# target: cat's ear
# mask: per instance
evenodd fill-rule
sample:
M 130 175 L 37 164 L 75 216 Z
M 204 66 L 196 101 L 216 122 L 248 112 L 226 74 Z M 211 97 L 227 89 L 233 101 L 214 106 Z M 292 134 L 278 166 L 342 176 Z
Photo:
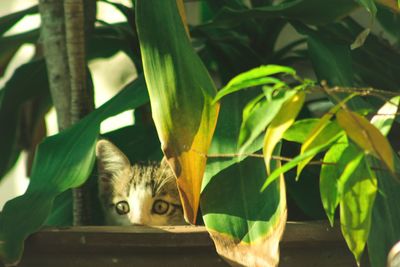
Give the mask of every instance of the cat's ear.
M 108 141 L 103 139 L 98 141 L 96 147 L 96 153 L 98 169 L 99 177 L 102 181 L 109 179 L 117 178 L 120 176 L 125 176 L 131 174 L 131 165 L 128 159 L 123 152 L 118 149 L 115 145 Z

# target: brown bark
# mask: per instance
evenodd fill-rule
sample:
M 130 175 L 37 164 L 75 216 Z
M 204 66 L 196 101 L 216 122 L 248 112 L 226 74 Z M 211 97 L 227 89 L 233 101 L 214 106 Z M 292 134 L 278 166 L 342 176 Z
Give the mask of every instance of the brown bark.
M 86 58 L 85 39 L 84 0 L 64 0 L 64 4 L 66 37 L 66 42 L 68 58 L 68 63 L 70 71 L 71 87 L 71 122 L 76 123 L 94 109 L 93 88 L 89 88 L 87 84 Z M 73 211 L 74 225 L 83 225 L 90 224 L 91 218 L 89 200 L 90 202 L 90 192 L 85 184 L 80 187 L 73 189 Z

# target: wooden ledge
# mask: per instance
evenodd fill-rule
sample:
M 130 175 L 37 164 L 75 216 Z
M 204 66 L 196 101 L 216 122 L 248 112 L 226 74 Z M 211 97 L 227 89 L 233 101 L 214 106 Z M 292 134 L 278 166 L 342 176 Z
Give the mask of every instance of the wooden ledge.
M 124 227 L 116 226 L 88 226 L 86 227 L 52 228 L 44 229 L 28 238 L 23 258 L 19 266 L 28 267 L 51 267 L 56 266 L 65 267 L 142 266 L 191 266 L 229 266 L 216 254 L 213 243 L 204 227 L 198 226 L 155 227 L 135 226 Z M 326 222 L 288 222 L 281 246 L 281 267 L 296 266 L 302 267 L 317 266 L 338 266 L 345 267 L 356 266 L 353 258 L 348 250 L 338 227 L 331 228 Z

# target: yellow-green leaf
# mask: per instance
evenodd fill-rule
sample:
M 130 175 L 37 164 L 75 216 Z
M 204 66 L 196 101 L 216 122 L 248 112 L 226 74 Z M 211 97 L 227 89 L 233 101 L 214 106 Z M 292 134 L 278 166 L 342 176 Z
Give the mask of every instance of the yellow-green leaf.
M 367 165 L 365 161 L 365 157 L 361 154 L 349 163 L 345 170 L 346 181 L 342 181 L 341 192 L 340 210 L 341 224 L 341 229 L 344 237 L 349 248 L 353 254 L 358 264 L 359 263 L 367 241 L 370 232 L 372 216 L 372 211 L 378 187 L 376 176 Z
M 392 149 L 388 141 L 377 128 L 368 121 L 368 120 L 354 112 L 346 110 L 340 110 L 337 114 L 337 120 L 339 124 L 345 131 L 348 136 L 359 146 L 368 153 L 369 153 L 381 160 L 388 168 L 393 174 L 395 171 Z
M 396 112 L 398 111 L 398 107 L 400 102 L 400 96 L 398 96 L 391 99 L 387 102 L 380 108 L 375 116 L 371 119 L 371 123 L 380 130 L 381 133 L 385 136 L 388 134 L 391 128 L 393 123 L 396 116 Z
M 301 91 L 285 102 L 282 106 L 279 112 L 272 121 L 266 132 L 264 140 L 264 146 L 263 148 L 264 158 L 268 174 L 270 174 L 270 162 L 274 149 L 276 145 L 281 139 L 284 133 L 294 122 L 297 116 L 303 105 L 305 98 L 305 92 Z
M 199 204 L 201 184 L 206 164 L 206 156 L 216 124 L 219 106 L 210 104 L 216 93 L 215 86 L 202 62 L 192 47 L 179 14 L 176 0 L 160 0 L 156 1 L 136 0 L 136 12 L 137 26 L 145 76 L 149 92 L 153 117 L 164 154 L 177 177 L 177 182 L 182 202 L 186 220 L 191 223 L 195 223 Z
M 343 104 L 344 104 L 356 95 L 353 94 L 351 95 L 350 95 L 344 99 L 339 103 L 333 107 L 325 114 L 323 116 L 318 122 L 316 126 L 312 129 L 308 136 L 302 145 L 300 155 L 305 153 L 305 151 L 306 151 L 320 145 L 320 143 L 315 141 L 317 138 L 326 127 L 329 123 L 332 117 L 336 114 Z M 299 163 L 297 170 L 297 177 L 299 177 L 301 172 L 303 169 L 312 158 L 313 157 L 309 157 Z

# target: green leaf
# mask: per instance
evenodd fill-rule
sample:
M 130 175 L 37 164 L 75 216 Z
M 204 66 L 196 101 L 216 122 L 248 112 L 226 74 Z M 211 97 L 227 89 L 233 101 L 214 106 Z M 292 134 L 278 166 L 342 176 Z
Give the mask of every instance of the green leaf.
M 377 8 L 374 1 L 372 0 L 357 0 L 357 2 L 358 2 L 374 17 L 375 17 L 377 12 Z
M 19 34 L 4 37 L 0 37 L 0 77 L 3 76 L 6 70 L 9 63 L 21 46 L 25 43 L 33 43 L 37 40 L 39 35 L 37 30 L 31 30 L 33 31 L 26 32 Z
M 388 169 L 393 173 L 395 168 L 394 166 L 392 149 L 390 144 L 388 141 L 376 127 L 371 124 L 368 120 L 354 112 L 346 110 L 340 110 L 336 115 L 338 123 L 350 138 L 367 153 L 371 153 L 371 154 L 384 162 Z
M 94 150 L 99 130 L 100 123 L 106 118 L 120 113 L 128 109 L 133 109 L 149 101 L 143 77 L 141 77 L 99 108 L 70 128 L 56 135 L 47 138 L 38 148 L 34 162 L 29 186 L 25 194 L 7 202 L 0 216 L 0 257 L 6 264 L 14 264 L 18 262 L 22 254 L 24 240 L 32 233 L 37 231 L 45 222 L 51 211 L 54 200 L 58 195 L 71 188 L 81 185 L 87 178 L 92 170 L 95 157 Z
M 239 154 L 245 153 L 247 149 L 260 135 L 266 128 L 276 115 L 277 115 L 283 104 L 286 101 L 293 96 L 297 92 L 294 90 L 283 90 L 276 92 L 270 88 L 263 89 L 267 97 L 265 100 L 264 96 L 261 101 L 257 101 L 256 103 L 250 102 L 245 108 L 243 112 L 243 120 L 241 126 L 238 144 L 240 150 Z
M 248 154 L 251 154 L 261 149 L 263 145 L 263 136 L 259 137 L 244 150 L 240 151 L 237 145 L 240 132 L 240 128 L 242 123 L 242 113 L 247 104 L 254 96 L 255 91 L 241 91 L 236 94 L 228 95 L 221 100 L 221 107 L 216 128 L 210 148 L 208 152 L 209 158 L 208 156 L 206 171 L 203 180 L 202 189 L 203 191 L 205 187 L 213 178 L 213 177 L 223 170 L 234 164 L 239 162 L 246 158 Z M 214 156 L 212 155 L 229 154 L 238 155 L 233 157 L 222 157 Z
M 370 234 L 368 240 L 368 248 L 370 261 L 372 267 L 386 266 L 387 256 L 390 250 L 400 239 L 400 228 L 398 223 L 400 220 L 400 193 L 400 185 L 397 179 L 394 179 L 392 174 L 385 170 L 385 166 L 382 162 L 370 157 L 370 167 L 374 166 L 374 171 L 378 180 L 379 193 L 377 194 L 372 214 L 372 222 Z M 392 116 L 375 116 L 371 121 L 381 132 L 385 136 L 392 122 Z M 385 114 L 391 114 L 395 109 L 394 105 L 387 103 L 378 111 L 378 115 L 382 110 L 386 110 Z M 394 164 L 396 174 L 400 173 L 400 161 L 398 156 L 394 153 Z M 390 100 L 397 104 L 397 97 Z M 385 122 L 387 119 L 389 122 Z
M 161 143 L 162 149 L 174 171 L 176 176 L 186 220 L 191 223 L 195 223 L 199 203 L 201 184 L 206 164 L 206 155 L 210 144 L 217 120 L 219 106 L 211 103 L 216 93 L 215 86 L 202 62 L 192 47 L 179 14 L 176 0 L 149 1 L 143 0 L 136 0 L 136 18 L 144 70 L 152 107 L 152 114 Z
M 251 18 L 263 19 L 268 18 L 274 18 L 278 17 L 293 20 L 297 20 L 307 24 L 312 24 L 317 25 L 329 23 L 338 19 L 346 16 L 359 6 L 355 1 L 341 0 L 327 0 L 323 1 L 315 0 L 295 0 L 291 1 L 285 1 L 279 4 L 273 5 L 268 5 L 260 7 L 255 7 L 251 9 L 243 9 L 223 8 L 219 14 L 214 19 L 217 23 L 227 25 L 229 22 L 230 24 L 239 23 L 244 20 Z
M 384 170 L 384 166 L 379 160 L 372 159 L 372 166 L 376 167 L 375 171 L 378 181 L 379 192 L 376 197 L 372 215 L 372 223 L 370 233 L 368 240 L 368 253 L 371 264 L 372 267 L 376 267 L 385 266 L 387 263 L 387 256 L 390 250 L 400 239 L 400 229 L 399 225 L 400 217 L 400 183 L 388 172 Z M 396 173 L 400 172 L 400 159 L 395 155 L 395 159 Z
M 47 74 L 45 64 L 43 60 L 39 60 L 25 64 L 16 69 L 13 76 L 8 80 L 4 88 L 0 90 L 3 96 L 0 103 L 0 130 L 2 138 L 0 140 L 0 163 L 0 180 L 10 170 L 19 154 L 21 149 L 17 144 L 18 140 L 20 113 L 22 106 L 27 101 L 35 97 L 45 96 L 49 96 L 49 89 L 47 79 Z
M 267 178 L 261 189 L 261 190 L 265 190 L 268 186 L 278 178 L 280 177 L 280 175 L 292 169 L 297 166 L 300 162 L 307 158 L 315 156 L 318 153 L 324 150 L 330 146 L 332 144 L 328 143 L 320 146 L 318 146 L 306 151 L 305 153 L 294 158 L 288 162 L 283 165 L 282 167 L 278 168 L 271 173 Z
M 214 103 L 221 99 L 224 96 L 242 89 L 246 89 L 252 87 L 264 85 L 268 85 L 272 87 L 284 87 L 285 83 L 278 79 L 269 76 L 282 73 L 284 74 L 295 75 L 295 71 L 291 68 L 277 65 L 267 65 L 265 66 L 261 66 L 257 68 L 248 71 L 240 74 L 235 77 L 225 86 L 220 90 L 218 92 L 213 102 Z
M 371 120 L 371 122 L 375 127 L 379 129 L 381 133 L 385 136 L 388 134 L 391 128 L 396 117 L 396 113 L 397 113 L 400 102 L 400 96 L 398 96 L 391 99 L 382 106 Z
M 400 14 L 398 13 L 393 12 L 389 9 L 380 5 L 378 5 L 377 20 L 378 20 L 380 25 L 385 29 L 385 32 L 390 34 L 395 37 L 399 42 L 400 38 Z
M 349 46 L 336 43 L 321 36 L 316 34 L 308 34 L 308 49 L 313 66 L 319 81 L 325 80 L 332 86 L 352 86 L 353 82 L 353 73 L 351 61 L 350 48 Z
M 313 148 L 329 143 L 331 143 L 339 138 L 344 135 L 344 134 L 343 130 L 339 127 L 337 123 L 332 122 L 328 121 L 321 130 L 316 133 L 314 138 L 310 138 L 310 136 L 313 137 L 313 133 L 314 131 L 311 132 L 309 137 L 308 138 L 304 143 L 301 150 L 301 154 L 306 153 L 304 152 Z M 312 159 L 312 157 L 309 157 L 298 164 L 297 173 L 297 180 L 300 176 L 300 174 L 303 169 Z
M 283 178 L 279 181 L 274 182 L 266 191 L 260 193 L 260 188 L 266 175 L 264 163 L 260 159 L 248 158 L 225 169 L 212 178 L 202 191 L 202 209 L 204 221 L 207 229 L 213 238 L 218 252 L 232 262 L 245 266 L 276 266 L 278 259 L 278 245 L 286 220 L 286 205 Z M 271 249 L 265 250 L 266 245 Z M 271 168 L 276 168 L 274 163 Z
M 321 120 L 317 119 L 304 119 L 296 121 L 295 121 L 293 125 L 287 130 L 285 132 L 282 138 L 288 141 L 300 143 L 304 143 L 307 139 L 309 135 L 311 132 L 319 122 Z
M 341 227 L 343 235 L 358 264 L 359 264 L 370 232 L 371 224 L 371 219 L 374 202 L 378 187 L 376 175 L 371 170 L 367 164 L 363 155 L 359 154 L 357 157 L 350 161 L 343 174 L 346 178 L 342 188 L 342 194 L 340 204 L 340 209 Z
M 270 174 L 270 162 L 272 155 L 272 153 L 279 141 L 281 140 L 284 133 L 294 122 L 303 105 L 305 98 L 305 92 L 301 91 L 286 101 L 281 107 L 278 113 L 271 122 L 265 134 L 263 150 L 265 165 L 266 163 L 267 173 Z
M 36 5 L 20 11 L 1 17 L 0 18 L 0 36 L 2 35 L 12 27 L 23 18 L 28 15 L 38 13 L 38 6 Z
M 327 216 L 332 227 L 334 223 L 334 219 L 335 211 L 340 202 L 339 181 L 342 174 L 347 163 L 351 160 L 354 155 L 354 149 L 350 148 L 346 138 L 347 137 L 343 137 L 335 144 L 328 150 L 323 159 L 324 164 L 321 166 L 320 179 L 320 191 L 322 203 L 325 210 Z
M 248 102 L 257 95 L 257 91 L 240 91 L 235 94 L 231 94 L 221 99 L 221 108 L 215 133 L 209 150 L 206 170 L 202 185 L 201 208 L 206 228 L 212 233 L 220 253 L 232 261 L 240 263 L 245 266 L 251 264 L 248 259 L 266 257 L 271 253 L 271 257 L 276 259 L 275 249 L 260 255 L 257 244 L 266 244 L 270 242 L 275 246 L 277 241 L 272 239 L 279 237 L 281 233 L 280 227 L 285 223 L 285 216 L 283 215 L 285 204 L 281 198 L 286 196 L 280 191 L 284 189 L 277 182 L 268 189 L 268 193 L 260 193 L 260 187 L 265 177 L 265 167 L 261 159 L 248 158 L 245 156 L 260 150 L 263 144 L 263 135 L 258 138 L 243 151 L 244 155 L 240 155 L 237 145 L 242 119 L 242 113 Z M 270 241 L 266 240 L 267 233 L 271 233 Z M 233 154 L 234 156 L 223 157 L 224 154 Z M 232 240 L 239 246 L 232 247 Z M 248 249 L 245 257 L 243 253 L 243 249 Z M 217 237 L 223 235 L 222 239 Z M 232 200 L 232 195 L 236 196 Z

